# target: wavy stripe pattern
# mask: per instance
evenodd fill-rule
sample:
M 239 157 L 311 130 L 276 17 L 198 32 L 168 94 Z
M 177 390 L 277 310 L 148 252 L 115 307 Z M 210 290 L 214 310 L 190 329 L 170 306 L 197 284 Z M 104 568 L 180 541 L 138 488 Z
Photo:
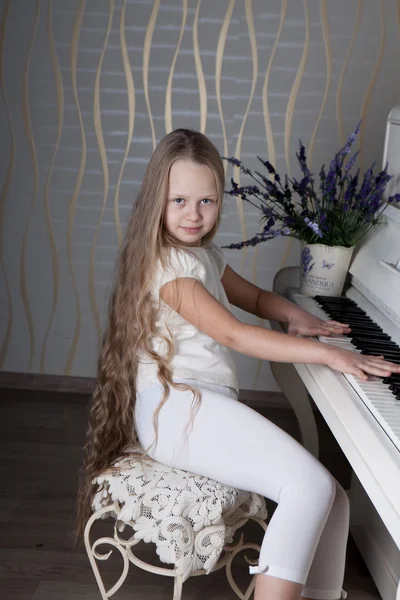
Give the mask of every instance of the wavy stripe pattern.
M 345 136 L 342 103 L 342 90 L 344 75 L 349 62 L 355 41 L 356 41 L 359 30 L 364 1 L 365 0 L 358 0 L 356 22 L 352 38 L 340 73 L 336 95 L 336 110 L 339 138 L 342 147 L 345 143 Z
M 102 206 L 94 235 L 90 254 L 89 271 L 89 295 L 92 312 L 99 336 L 101 335 L 101 328 L 95 292 L 95 258 L 97 239 L 102 222 L 108 195 L 109 187 L 109 173 L 107 157 L 102 128 L 100 104 L 100 82 L 102 67 L 110 33 L 113 18 L 114 8 L 114 0 L 109 0 L 109 15 L 107 29 L 97 69 L 94 90 L 94 105 L 93 109 L 94 115 L 94 127 L 102 165 L 104 189 Z
M 125 31 L 126 0 L 123 0 L 121 11 L 120 24 L 120 41 L 122 58 L 126 82 L 128 99 L 128 131 L 127 142 L 123 159 L 118 177 L 114 199 L 114 215 L 116 226 L 119 247 L 121 248 L 123 236 L 119 212 L 119 197 L 122 178 L 130 148 L 134 131 L 135 109 L 135 88 L 126 40 Z M 154 134 L 154 125 L 153 132 Z
M 176 48 L 170 70 L 168 80 L 166 92 L 165 105 L 165 122 L 166 134 L 170 133 L 173 129 L 172 120 L 172 109 L 171 105 L 172 93 L 172 88 L 173 76 L 176 62 L 179 52 L 184 32 L 186 22 L 187 18 L 187 8 L 188 10 L 187 0 L 182 0 L 182 20 L 180 33 Z
M 215 81 L 217 102 L 221 123 L 223 139 L 224 156 L 226 157 L 228 153 L 228 145 L 221 99 L 221 82 L 222 66 L 226 40 L 232 16 L 235 0 L 229 0 L 228 6 L 220 32 L 217 46 L 216 55 Z M 227 171 L 228 163 L 225 160 L 224 165 L 225 174 Z
M 258 73 L 258 55 L 256 37 L 252 7 L 252 0 L 245 0 L 245 5 L 246 19 L 248 30 L 251 49 L 252 61 L 252 85 L 246 109 L 244 114 L 235 149 L 235 156 L 240 159 L 241 147 L 244 130 L 254 95 Z M 248 236 L 245 218 L 243 201 L 238 197 L 236 200 L 236 204 L 241 226 L 242 239 L 247 239 Z M 235 180 L 239 182 L 240 186 L 240 172 L 239 168 L 235 166 L 233 170 Z M 246 248 L 242 248 L 242 252 L 240 272 L 243 271 L 246 252 Z
M 199 48 L 198 31 L 199 11 L 200 13 L 201 0 L 198 0 L 193 26 L 193 39 L 194 57 L 199 90 L 200 104 L 200 132 L 205 133 L 206 129 L 207 115 L 207 91 L 201 60 L 200 52 Z
M 308 158 L 310 169 L 312 166 L 313 151 L 317 132 L 327 100 L 331 82 L 332 72 L 332 50 L 331 46 L 329 28 L 328 9 L 327 0 L 320 0 L 320 10 L 324 44 L 326 61 L 326 82 L 324 96 L 313 132 L 311 138 L 308 150 Z
M 276 154 L 273 133 L 271 124 L 268 97 L 270 75 L 277 48 L 281 37 L 287 10 L 287 0 L 281 0 L 281 11 L 278 29 L 274 44 L 272 48 L 263 84 L 262 95 L 263 115 L 266 134 L 268 153 L 268 159 L 272 165 L 276 165 Z M 252 282 L 257 285 L 257 263 L 258 259 L 259 245 L 256 245 L 254 255 L 252 269 Z M 256 371 L 252 387 L 256 388 L 263 364 L 263 361 L 257 360 Z M 257 318 L 257 322 L 259 326 L 265 326 L 264 320 Z
M 53 280 L 53 291 L 52 306 L 48 324 L 46 329 L 40 357 L 40 373 L 46 373 L 45 359 L 47 342 L 53 321 L 58 301 L 59 283 L 59 267 L 58 254 L 50 211 L 50 206 L 49 193 L 52 175 L 54 166 L 60 143 L 63 126 L 64 102 L 64 94 L 62 78 L 57 56 L 52 25 L 52 10 L 53 0 L 49 0 L 47 15 L 47 30 L 52 69 L 55 81 L 57 104 L 57 134 L 48 172 L 44 195 L 45 214 L 46 224 L 51 252 Z
M 378 74 L 381 67 L 384 53 L 386 33 L 383 0 L 380 0 L 380 9 L 381 37 L 379 50 L 374 69 L 368 86 L 365 94 L 360 113 L 362 119 L 362 123 L 360 128 L 359 141 L 360 147 L 359 162 L 361 173 L 363 170 L 363 144 L 366 118 L 374 86 L 375 86 Z
M 2 369 L 4 364 L 8 349 L 11 336 L 13 317 L 13 309 L 10 288 L 6 271 L 3 250 L 4 215 L 15 162 L 16 147 L 15 134 L 10 107 L 6 90 L 4 72 L 6 31 L 9 12 L 11 5 L 11 0 L 7 0 L 4 5 L 0 22 L 0 88 L 3 96 L 9 127 L 10 142 L 8 163 L 4 180 L 0 195 L 0 262 L 5 284 L 7 299 L 7 324 L 4 339 L 1 346 L 0 355 L 0 369 Z
M 77 202 L 81 188 L 86 164 L 87 148 L 82 113 L 80 106 L 77 85 L 77 60 L 79 45 L 79 40 L 82 23 L 85 10 L 85 0 L 81 0 L 76 15 L 73 27 L 71 45 L 71 76 L 74 100 L 76 108 L 79 123 L 81 140 L 81 153 L 78 173 L 69 206 L 67 230 L 67 252 L 69 269 L 74 291 L 76 316 L 76 319 L 73 336 L 64 371 L 66 375 L 70 375 L 72 371 L 72 367 L 75 356 L 81 328 L 81 314 L 79 293 L 73 267 L 72 254 L 72 238 L 76 207 Z
M 152 115 L 149 97 L 148 81 L 149 71 L 149 66 L 151 46 L 153 33 L 160 5 L 160 0 L 154 0 L 151 14 L 145 36 L 143 52 L 143 82 L 144 92 L 149 119 L 153 145 L 153 152 L 156 146 L 156 141 L 154 123 Z
M 262 93 L 263 111 L 268 151 L 268 159 L 272 165 L 276 165 L 276 155 L 275 146 L 270 117 L 268 100 L 269 80 L 272 66 L 277 48 L 281 37 L 287 10 L 287 0 L 282 0 L 281 5 L 281 12 L 278 30 L 271 53 L 264 81 Z
M 34 328 L 27 287 L 26 272 L 26 263 L 27 243 L 37 198 L 39 175 L 36 147 L 33 135 L 30 113 L 29 96 L 29 70 L 32 51 L 36 37 L 40 7 L 40 0 L 37 0 L 33 28 L 24 70 L 23 85 L 23 118 L 25 131 L 31 156 L 33 175 L 33 195 L 27 222 L 22 241 L 21 249 L 20 270 L 20 290 L 28 326 L 29 336 L 29 349 L 30 347 L 28 372 L 31 372 L 34 358 L 35 348 L 35 337 Z
M 285 150 L 286 168 L 289 175 L 291 175 L 290 156 L 290 139 L 295 105 L 300 86 L 304 73 L 309 51 L 310 36 L 309 13 L 307 0 L 304 0 L 305 24 L 305 36 L 302 55 L 300 62 L 290 94 L 286 112 L 285 124 L 284 141 Z
M 305 26 L 305 36 L 302 56 L 290 94 L 286 113 L 284 138 L 285 156 L 287 172 L 291 177 L 290 152 L 290 142 L 293 118 L 296 101 L 300 86 L 304 73 L 308 57 L 310 40 L 310 30 L 308 5 L 307 0 L 304 0 Z M 289 238 L 286 243 L 280 262 L 279 269 L 283 268 L 287 263 L 290 250 L 293 242 L 292 238 Z

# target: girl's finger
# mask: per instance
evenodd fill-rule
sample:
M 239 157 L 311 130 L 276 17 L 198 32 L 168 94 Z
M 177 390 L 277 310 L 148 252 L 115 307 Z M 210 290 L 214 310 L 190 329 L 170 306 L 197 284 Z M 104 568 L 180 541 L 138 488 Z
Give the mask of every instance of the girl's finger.
M 329 320 L 325 322 L 328 324 L 330 324 L 343 327 L 349 327 L 349 324 L 345 324 L 334 320 Z
M 369 373 L 378 376 L 390 376 L 391 372 L 388 368 L 374 364 L 370 363 L 372 364 L 365 363 L 360 365 L 360 368 Z
M 332 333 L 332 331 L 326 328 L 310 327 L 310 334 L 314 335 L 314 336 L 318 335 L 322 335 L 326 336 L 331 334 L 329 333 Z
M 360 369 L 356 368 L 354 368 L 352 374 L 362 380 L 368 380 L 368 376 Z
M 334 334 L 336 335 L 343 334 L 343 332 L 349 331 L 348 328 L 343 327 L 339 328 L 340 327 L 334 327 L 336 328 L 330 327 L 332 328 L 325 328 L 325 332 L 326 331 L 330 334 Z
M 400 365 L 386 361 L 382 360 L 375 363 L 374 364 L 374 365 L 385 369 L 385 370 L 389 370 L 392 372 L 400 372 Z

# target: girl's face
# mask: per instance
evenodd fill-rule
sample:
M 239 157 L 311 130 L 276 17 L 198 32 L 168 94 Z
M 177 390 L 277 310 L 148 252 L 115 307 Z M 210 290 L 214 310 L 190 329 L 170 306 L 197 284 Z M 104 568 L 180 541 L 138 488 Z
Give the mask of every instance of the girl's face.
M 164 216 L 164 226 L 174 237 L 188 245 L 201 246 L 201 240 L 213 227 L 217 219 L 219 211 L 219 200 L 213 171 L 207 166 L 188 160 L 175 160 L 170 170 L 167 201 Z

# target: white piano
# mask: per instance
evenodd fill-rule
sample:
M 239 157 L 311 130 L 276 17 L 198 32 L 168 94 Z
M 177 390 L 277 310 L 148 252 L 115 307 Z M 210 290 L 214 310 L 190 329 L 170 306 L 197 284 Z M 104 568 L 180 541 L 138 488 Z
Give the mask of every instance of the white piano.
M 309 394 L 313 399 L 353 468 L 351 487 L 349 491 L 351 506 L 351 533 L 365 561 L 383 600 L 400 600 L 400 383 L 378 379 L 362 382 L 350 376 L 340 374 L 323 365 L 314 365 L 271 363 L 272 370 L 278 384 L 294 409 L 299 422 L 304 446 L 318 458 L 318 436 Z M 344 291 L 345 301 L 352 309 L 360 307 L 371 320 L 371 330 L 378 329 L 391 338 L 389 344 L 380 353 L 396 356 L 396 344 L 400 355 L 400 207 L 389 205 L 384 214 L 384 222 L 374 229 L 355 254 L 350 269 L 349 281 Z M 334 318 L 328 310 L 336 311 L 335 304 L 299 295 L 299 268 L 289 267 L 277 273 L 274 284 L 274 291 L 281 293 L 310 312 L 322 318 Z M 400 191 L 400 105 L 391 111 L 387 123 L 383 165 L 389 163 L 388 173 L 395 175 L 387 190 L 389 195 Z M 321 341 L 357 350 L 350 337 L 320 338 Z M 272 329 L 283 331 L 280 324 L 271 322 Z M 381 348 L 379 339 L 376 348 Z

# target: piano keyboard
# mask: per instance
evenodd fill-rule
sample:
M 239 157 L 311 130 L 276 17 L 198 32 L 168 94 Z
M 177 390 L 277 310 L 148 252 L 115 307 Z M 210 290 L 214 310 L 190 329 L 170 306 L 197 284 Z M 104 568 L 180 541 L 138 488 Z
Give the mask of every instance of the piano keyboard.
M 400 347 L 369 317 L 367 313 L 358 306 L 356 302 L 346 297 L 339 297 L 317 296 L 313 298 L 302 295 L 291 289 L 290 299 L 298 305 L 317 317 L 325 320 L 330 319 L 349 324 L 352 330 L 350 334 L 325 337 L 326 336 L 317 336 L 321 342 L 369 355 L 382 355 L 388 360 L 395 363 L 400 363 Z M 400 374 L 394 374 L 390 377 L 384 378 L 369 376 L 369 380 L 365 381 L 358 379 L 352 375 L 343 374 L 347 380 L 396 447 L 400 452 Z

